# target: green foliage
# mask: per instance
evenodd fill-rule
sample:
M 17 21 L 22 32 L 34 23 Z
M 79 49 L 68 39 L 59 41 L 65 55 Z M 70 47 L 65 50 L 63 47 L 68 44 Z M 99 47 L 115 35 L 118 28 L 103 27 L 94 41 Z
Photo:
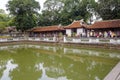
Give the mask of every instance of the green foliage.
M 120 0 L 46 0 L 46 2 L 44 4 L 44 11 L 43 9 L 42 14 L 39 15 L 38 24 L 40 26 L 57 25 L 61 24 L 63 25 L 67 25 L 71 23 L 72 21 L 77 20 L 84 19 L 84 21 L 93 21 L 93 16 L 96 16 L 96 19 L 102 18 L 104 20 L 116 19 L 120 19 Z
M 89 13 L 86 8 L 87 6 L 88 0 L 81 0 L 83 1 L 79 0 L 46 0 L 46 2 L 44 4 L 44 10 L 43 10 L 41 15 L 40 13 L 40 17 L 38 23 L 39 26 L 43 26 L 46 25 L 44 26 L 51 25 L 60 25 L 58 24 L 66 25 L 70 24 L 72 21 L 77 20 L 84 19 L 86 22 L 90 16 Z
M 39 17 L 38 25 L 41 26 L 55 25 L 60 24 L 60 14 L 61 10 L 63 7 L 63 3 L 59 0 L 46 0 L 46 2 L 44 4 L 44 11 L 43 9 L 42 14 L 39 15 L 40 19 Z
M 6 21 L 5 22 L 9 20 L 9 18 L 8 14 L 6 14 L 4 10 L 0 9 L 0 23 L 2 20 L 2 22 Z
M 46 0 L 44 4 L 44 8 L 40 14 L 37 13 L 37 12 L 40 8 L 39 3 L 34 0 L 10 0 L 7 5 L 8 10 L 9 10 L 11 15 L 15 16 L 11 18 L 4 17 L 7 15 L 0 14 L 0 21 L 8 21 L 8 25 L 13 26 L 11 25 L 15 25 L 16 26 L 18 30 L 24 31 L 28 29 L 32 28 L 36 26 L 42 26 L 57 25 L 61 24 L 63 25 L 67 25 L 74 21 L 74 20 L 78 20 L 83 19 L 87 22 L 89 20 L 93 19 L 93 16 L 95 16 L 104 20 L 115 19 L 120 19 L 120 0 L 97 0 L 97 3 L 96 0 Z M 0 10 L 0 13 L 4 13 L 4 11 Z M 7 20 L 10 19 L 10 21 Z
M 34 16 L 35 15 L 39 14 L 37 12 L 40 8 L 39 3 L 37 1 L 33 0 L 11 0 L 9 1 L 8 2 L 7 7 L 10 12 L 10 14 L 15 16 L 14 20 L 15 22 L 15 24 L 18 30 L 24 31 L 28 29 L 32 28 L 36 26 L 36 20 Z
M 5 12 L 4 10 L 0 9 L 0 32 L 1 32 L 8 26 L 7 22 L 9 21 L 9 17 Z
M 98 5 L 94 7 L 96 12 L 100 15 L 100 18 L 101 16 L 103 20 L 117 19 L 120 19 L 120 0 L 98 0 L 97 4 Z
M 5 31 L 6 26 L 7 26 L 6 22 L 0 22 L 0 34 L 4 29 Z
M 0 14 L 4 14 L 6 12 L 2 9 L 0 9 Z
M 15 26 L 15 18 L 14 17 L 10 17 L 9 21 L 7 22 L 8 26 Z
M 88 3 L 88 0 L 73 0 L 75 1 L 71 0 L 64 0 L 64 5 L 65 5 L 62 12 L 62 17 L 61 15 L 62 19 L 61 21 L 63 21 L 63 24 L 68 24 L 75 20 L 85 19 L 83 20 L 87 21 L 87 20 L 90 16 L 89 17 L 89 13 L 86 8 Z
M 6 27 L 7 26 L 6 22 L 0 22 L 0 28 L 2 29 Z

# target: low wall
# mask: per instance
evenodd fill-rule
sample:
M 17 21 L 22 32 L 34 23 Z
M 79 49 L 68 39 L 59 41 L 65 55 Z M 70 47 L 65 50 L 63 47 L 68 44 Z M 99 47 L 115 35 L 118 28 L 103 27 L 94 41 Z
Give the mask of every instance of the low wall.
M 64 37 L 64 39 L 58 40 L 60 39 L 56 39 L 55 37 L 51 38 L 16 38 L 4 39 L 0 39 L 0 45 L 16 44 L 28 44 L 26 43 L 30 44 L 28 43 L 33 44 L 39 44 L 43 43 L 41 44 L 49 43 L 61 45 L 65 45 L 69 46 L 73 45 L 72 46 L 88 47 L 103 48 L 116 49 L 120 49 L 120 39 L 104 39 L 90 38 L 68 38 Z
M 49 37 L 43 38 L 45 37 L 40 38 L 36 37 L 37 38 L 31 37 L 33 38 L 29 37 L 27 38 L 10 38 L 0 39 L 0 42 L 6 42 L 19 41 L 27 40 L 30 41 L 38 41 L 51 42 L 57 42 L 70 43 L 85 43 L 96 44 L 94 43 L 100 44 L 104 43 L 107 44 L 105 43 L 110 44 L 120 44 L 120 38 L 73 38 L 69 37 L 59 38 L 53 37 Z
M 117 39 L 109 38 L 74 38 L 64 37 L 64 43 L 69 43 L 67 42 L 72 43 L 84 43 L 97 44 L 120 44 L 120 39 L 116 38 Z

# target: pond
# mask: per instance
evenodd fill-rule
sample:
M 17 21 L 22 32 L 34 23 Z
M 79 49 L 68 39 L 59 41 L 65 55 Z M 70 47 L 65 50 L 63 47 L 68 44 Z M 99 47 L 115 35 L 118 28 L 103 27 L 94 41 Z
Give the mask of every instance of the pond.
M 77 48 L 60 46 L 56 46 L 38 45 L 12 45 L 10 46 L 1 46 L 0 49 L 0 80 L 103 80 L 104 78 L 120 60 L 120 53 L 116 51 L 117 52 L 110 50 L 98 50 L 83 48 Z

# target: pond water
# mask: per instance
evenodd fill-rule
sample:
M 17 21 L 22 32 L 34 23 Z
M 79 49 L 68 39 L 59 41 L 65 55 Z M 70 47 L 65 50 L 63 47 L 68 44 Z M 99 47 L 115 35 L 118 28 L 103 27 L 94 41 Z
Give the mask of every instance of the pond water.
M 120 53 L 116 51 L 116 52 L 111 50 L 103 51 L 105 50 L 99 51 L 93 49 L 91 50 L 89 49 L 71 48 L 60 46 L 49 46 L 41 45 L 43 46 L 37 45 L 13 45 L 11 46 L 1 46 L 0 49 L 0 80 L 103 80 L 103 79 L 109 72 L 120 60 Z

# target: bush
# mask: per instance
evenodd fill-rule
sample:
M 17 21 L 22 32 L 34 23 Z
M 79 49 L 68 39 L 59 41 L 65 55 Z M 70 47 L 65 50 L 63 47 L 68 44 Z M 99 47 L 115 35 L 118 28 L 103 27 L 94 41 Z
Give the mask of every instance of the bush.
M 1 33 L 4 29 L 5 31 L 5 27 L 7 26 L 7 23 L 5 22 L 0 22 L 0 31 Z

